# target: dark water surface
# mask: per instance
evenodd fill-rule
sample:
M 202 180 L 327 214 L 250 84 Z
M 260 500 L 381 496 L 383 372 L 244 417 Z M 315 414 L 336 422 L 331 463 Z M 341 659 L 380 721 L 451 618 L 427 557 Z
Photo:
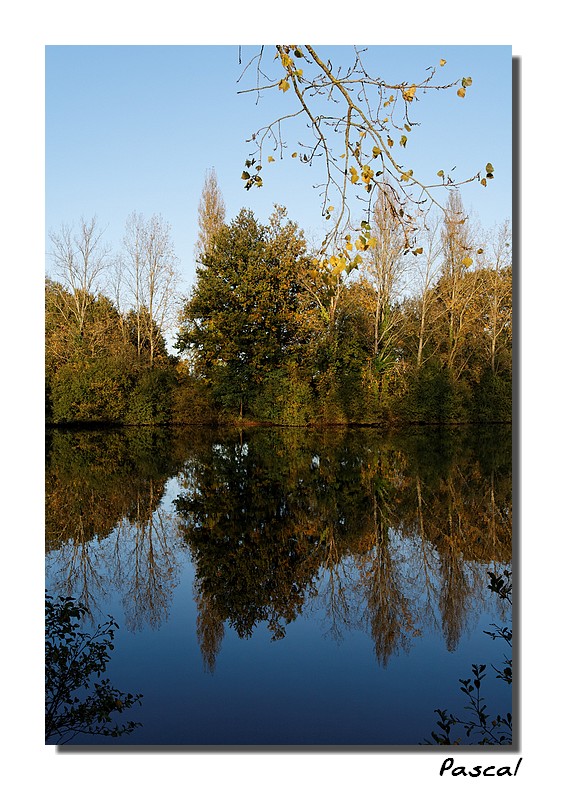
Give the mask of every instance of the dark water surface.
M 105 676 L 121 691 L 143 694 L 142 702 L 122 716 L 143 724 L 128 735 L 115 739 L 78 733 L 71 744 L 138 745 L 417 745 L 432 735 L 437 707 L 459 713 L 466 702 L 458 680 L 471 675 L 471 663 L 498 664 L 506 654 L 505 643 L 484 633 L 493 624 L 510 625 L 509 605 L 488 590 L 487 571 L 510 565 L 512 541 L 512 468 L 510 428 L 498 427 L 414 430 L 390 436 L 373 429 L 285 430 L 281 429 L 150 431 L 50 431 L 47 442 L 46 491 L 46 590 L 52 595 L 72 596 L 89 608 L 94 625 L 112 614 L 119 626 Z M 491 674 L 482 686 L 490 712 L 504 714 L 511 710 L 511 687 Z

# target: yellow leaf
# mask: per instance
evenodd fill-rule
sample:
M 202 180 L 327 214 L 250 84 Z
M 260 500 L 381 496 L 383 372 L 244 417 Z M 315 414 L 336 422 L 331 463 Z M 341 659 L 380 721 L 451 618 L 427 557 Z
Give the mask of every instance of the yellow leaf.
M 376 237 L 370 237 L 367 242 L 367 247 L 370 248 L 375 248 L 377 244 L 377 240 Z
M 275 160 L 271 155 L 267 157 L 269 158 L 267 159 L 269 163 L 271 163 L 275 161 Z
M 469 256 L 465 256 L 467 257 L 463 258 L 462 263 L 466 268 L 470 267 L 473 263 L 473 261 Z
M 282 79 L 278 84 L 278 88 L 284 92 L 286 92 L 289 88 L 289 83 L 286 79 Z
M 442 58 L 441 58 L 439 63 L 441 67 L 445 66 L 446 62 L 446 60 Z
M 298 154 L 296 153 L 298 152 L 294 152 L 293 154 L 292 152 L 292 158 L 296 158 Z
M 372 150 L 373 157 L 375 158 L 379 156 L 381 152 L 380 148 L 378 146 L 374 146 Z
M 292 60 L 288 54 L 282 53 L 281 56 L 281 62 L 283 66 L 287 68 L 289 66 L 293 63 Z
M 352 183 L 354 184 L 355 183 L 359 180 L 359 176 L 357 171 L 354 167 L 350 167 L 351 178 L 350 178 Z
M 464 98 L 466 94 L 466 89 L 463 87 L 462 87 L 457 90 L 457 95 L 462 98 Z
M 416 86 L 412 84 L 409 88 L 402 91 L 403 98 L 408 102 L 409 102 L 413 101 L 416 90 Z

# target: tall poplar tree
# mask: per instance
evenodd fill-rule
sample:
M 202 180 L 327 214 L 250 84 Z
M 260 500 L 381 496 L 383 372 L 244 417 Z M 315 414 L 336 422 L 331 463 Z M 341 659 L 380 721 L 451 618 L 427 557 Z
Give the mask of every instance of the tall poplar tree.
M 207 171 L 198 208 L 198 222 L 199 228 L 196 246 L 196 254 L 197 260 L 201 260 L 202 256 L 207 252 L 214 236 L 224 224 L 226 211 L 225 205 L 214 168 Z

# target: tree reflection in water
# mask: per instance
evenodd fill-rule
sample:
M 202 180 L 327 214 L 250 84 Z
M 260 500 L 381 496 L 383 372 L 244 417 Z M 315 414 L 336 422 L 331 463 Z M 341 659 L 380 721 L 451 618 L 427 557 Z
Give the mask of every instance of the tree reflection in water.
M 114 587 L 121 593 L 127 626 L 129 630 L 138 630 L 148 625 L 157 629 L 166 617 L 178 577 L 180 552 L 176 518 L 161 506 L 167 479 L 176 473 L 182 463 L 169 437 L 164 432 L 143 430 L 134 432 L 54 432 L 48 452 L 46 499 L 46 543 L 48 554 L 54 553 L 55 573 L 51 576 L 52 592 L 76 597 L 92 617 L 103 606 L 110 589 Z
M 47 547 L 54 555 L 53 592 L 75 596 L 92 611 L 111 585 L 121 594 L 129 629 L 159 625 L 166 617 L 187 547 L 195 569 L 194 593 L 197 611 L 197 635 L 206 670 L 213 672 L 227 626 L 245 639 L 264 623 L 275 641 L 285 636 L 287 626 L 303 613 L 324 614 L 323 631 L 339 640 L 348 629 L 366 630 L 372 638 L 378 662 L 385 666 L 395 653 L 409 649 L 414 638 L 430 627 L 442 629 L 447 648 L 452 650 L 486 604 L 486 569 L 511 562 L 511 444 L 509 428 L 421 431 L 387 435 L 377 430 L 337 428 L 323 430 L 259 429 L 245 431 L 190 428 L 178 437 L 169 432 L 54 433 L 48 450 L 47 481 Z M 178 489 L 173 512 L 167 512 L 162 499 L 169 478 L 176 478 Z
M 325 611 L 328 632 L 339 639 L 345 629 L 365 627 L 372 637 L 378 662 L 385 666 L 392 655 L 408 647 L 425 626 L 441 625 L 448 650 L 454 650 L 465 628 L 480 612 L 484 604 L 487 566 L 511 561 L 511 464 L 506 458 L 506 430 L 502 440 L 471 442 L 463 435 L 458 449 L 453 437 L 437 432 L 433 459 L 424 457 L 425 434 L 404 437 L 384 437 L 374 431 L 340 430 L 315 433 L 263 430 L 241 437 L 227 435 L 189 458 L 179 479 L 183 490 L 175 503 L 196 570 L 199 639 L 207 669 L 213 670 L 226 622 L 242 637 L 249 637 L 260 623 L 266 622 L 275 640 L 285 635 L 286 626 L 302 613 L 317 606 Z

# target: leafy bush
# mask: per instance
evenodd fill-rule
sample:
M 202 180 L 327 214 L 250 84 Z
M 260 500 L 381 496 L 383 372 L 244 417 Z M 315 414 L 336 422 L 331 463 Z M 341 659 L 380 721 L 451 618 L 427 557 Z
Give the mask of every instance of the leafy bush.
M 123 420 L 128 424 L 147 425 L 166 424 L 171 421 L 171 395 L 174 383 L 174 378 L 170 371 L 165 368 L 156 367 L 142 371 L 134 389 L 127 397 L 127 409 Z
M 112 725 L 111 715 L 122 713 L 141 701 L 142 695 L 125 694 L 111 686 L 108 679 L 93 682 L 93 676 L 99 678 L 105 671 L 110 658 L 110 651 L 114 649 L 113 640 L 118 626 L 111 616 L 92 633 L 81 630 L 81 624 L 87 615 L 87 609 L 71 597 L 60 597 L 56 600 L 47 594 L 45 599 L 46 627 L 45 662 L 45 732 L 46 744 L 66 744 L 79 733 L 116 737 L 130 733 L 142 724 L 131 721 Z
M 501 715 L 489 714 L 481 693 L 482 683 L 487 676 L 485 664 L 472 664 L 472 678 L 459 679 L 460 689 L 465 695 L 468 701 L 463 710 L 470 713 L 464 719 L 449 712 L 445 709 L 436 709 L 438 730 L 431 731 L 432 741 L 426 740 L 425 744 L 452 745 L 461 743 L 461 737 L 455 738 L 455 729 L 464 731 L 471 744 L 486 745 L 512 745 L 512 712 Z M 500 574 L 489 571 L 489 589 L 511 605 L 512 587 L 511 574 L 507 569 Z M 505 658 L 501 668 L 493 667 L 497 677 L 511 686 L 513 679 L 512 658 Z M 512 632 L 510 628 L 493 625 L 494 631 L 483 631 L 493 639 L 500 639 L 512 647 Z

